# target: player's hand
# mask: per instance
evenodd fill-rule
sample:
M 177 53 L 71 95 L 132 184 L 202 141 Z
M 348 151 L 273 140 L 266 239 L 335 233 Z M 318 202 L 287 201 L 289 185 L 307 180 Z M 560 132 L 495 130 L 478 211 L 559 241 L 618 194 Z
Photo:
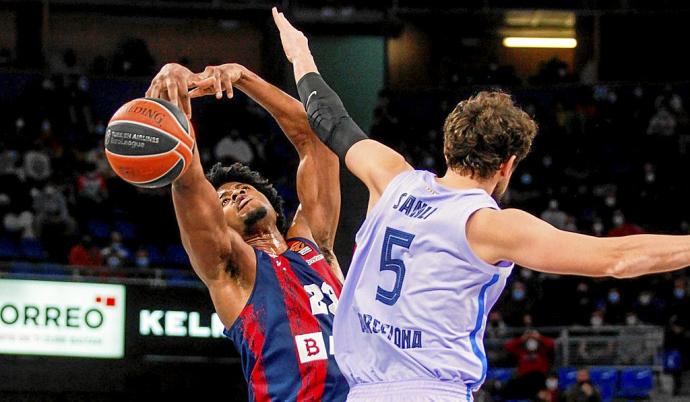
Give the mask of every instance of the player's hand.
M 230 63 L 217 66 L 207 66 L 203 72 L 195 75 L 195 81 L 198 86 L 189 93 L 190 98 L 194 98 L 209 95 L 215 94 L 217 99 L 221 99 L 224 90 L 228 98 L 232 98 L 234 94 L 233 89 L 233 85 L 242 78 L 244 67 L 235 63 Z
M 146 97 L 160 98 L 169 101 L 181 109 L 186 114 L 188 118 L 191 118 L 191 104 L 188 90 L 192 87 L 199 86 L 203 87 L 209 85 L 210 81 L 201 80 L 193 73 L 185 67 L 176 63 L 165 64 L 152 81 L 150 86 L 146 92 Z
M 276 7 L 273 7 L 272 12 L 275 23 L 280 33 L 280 36 L 283 48 L 287 58 L 292 63 L 294 63 L 295 59 L 301 55 L 310 54 L 310 52 L 307 39 L 303 33 L 292 26 L 282 13 L 278 12 Z

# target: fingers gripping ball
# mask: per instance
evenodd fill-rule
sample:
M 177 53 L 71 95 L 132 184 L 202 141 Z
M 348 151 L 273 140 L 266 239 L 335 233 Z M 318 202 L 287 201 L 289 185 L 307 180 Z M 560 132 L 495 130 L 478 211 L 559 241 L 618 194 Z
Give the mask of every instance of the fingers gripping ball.
M 112 168 L 119 177 L 137 186 L 149 188 L 163 187 L 171 183 L 185 171 L 191 162 L 195 144 L 195 135 L 190 121 L 176 106 L 164 100 L 153 98 L 139 98 L 126 103 L 113 115 L 107 127 L 105 139 L 106 156 Z

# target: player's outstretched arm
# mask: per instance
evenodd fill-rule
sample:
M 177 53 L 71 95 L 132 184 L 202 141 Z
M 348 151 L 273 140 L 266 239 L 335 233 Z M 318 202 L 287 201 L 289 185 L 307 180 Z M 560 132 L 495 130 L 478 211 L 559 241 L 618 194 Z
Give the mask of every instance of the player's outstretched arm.
M 203 80 L 211 76 L 217 84 L 204 88 L 198 88 L 189 93 L 192 98 L 205 95 L 216 94 L 218 89 L 225 90 L 229 97 L 233 96 L 233 87 L 236 87 L 253 99 L 272 115 L 297 151 L 300 159 L 296 182 L 300 205 L 288 232 L 288 237 L 303 237 L 313 241 L 317 244 L 332 268 L 335 275 L 342 280 L 343 276 L 334 252 L 334 240 L 339 218 L 340 204 L 339 165 L 337 156 L 321 143 L 310 127 L 304 108 L 299 101 L 263 79 L 242 65 L 231 63 L 223 65 L 207 67 L 204 72 L 199 74 L 199 78 Z
M 467 238 L 476 255 L 490 263 L 496 263 L 503 260 L 512 261 L 522 266 L 546 273 L 580 275 L 584 276 L 626 278 L 681 269 L 690 265 L 690 236 L 648 235 L 637 235 L 621 237 L 601 238 L 559 230 L 547 223 L 523 211 L 512 209 L 501 210 L 483 209 L 476 212 L 469 220 L 467 226 Z
M 280 32 L 281 41 L 287 58 L 293 65 L 295 79 L 300 97 L 307 112 L 309 123 L 320 140 L 345 162 L 348 169 L 366 185 L 370 193 L 370 208 L 378 200 L 390 181 L 401 172 L 413 169 L 401 155 L 385 145 L 369 139 L 351 118 L 337 94 L 328 86 L 319 74 L 309 49 L 306 37 L 291 25 L 285 17 L 274 8 L 273 13 L 274 20 Z

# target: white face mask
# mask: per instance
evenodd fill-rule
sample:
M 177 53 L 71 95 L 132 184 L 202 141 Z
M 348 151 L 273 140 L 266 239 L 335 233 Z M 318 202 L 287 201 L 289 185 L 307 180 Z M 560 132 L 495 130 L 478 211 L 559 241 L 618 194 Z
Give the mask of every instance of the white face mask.
M 602 317 L 598 316 L 592 316 L 590 322 L 592 327 L 600 327 L 603 325 L 603 321 Z
M 558 380 L 555 378 L 548 378 L 546 381 L 546 386 L 548 390 L 553 391 L 557 389 L 558 387 Z
M 638 324 L 638 320 L 636 316 L 634 315 L 628 315 L 626 318 L 626 324 L 630 326 L 633 326 Z
M 532 351 L 536 351 L 538 348 L 538 342 L 534 339 L 528 339 L 525 345 L 527 350 Z
M 639 301 L 641 305 L 649 305 L 651 301 L 651 295 L 649 294 L 641 294 L 639 297 Z

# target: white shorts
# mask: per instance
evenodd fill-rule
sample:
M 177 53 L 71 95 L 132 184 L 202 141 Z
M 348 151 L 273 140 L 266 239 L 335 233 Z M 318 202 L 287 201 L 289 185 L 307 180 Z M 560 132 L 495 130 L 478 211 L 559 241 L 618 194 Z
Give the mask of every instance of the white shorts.
M 429 380 L 412 380 L 408 381 L 404 381 L 377 383 L 357 384 L 351 386 L 347 400 L 349 402 L 357 402 L 362 401 L 375 402 L 473 402 L 473 397 L 471 392 L 463 383 L 448 382 Z

